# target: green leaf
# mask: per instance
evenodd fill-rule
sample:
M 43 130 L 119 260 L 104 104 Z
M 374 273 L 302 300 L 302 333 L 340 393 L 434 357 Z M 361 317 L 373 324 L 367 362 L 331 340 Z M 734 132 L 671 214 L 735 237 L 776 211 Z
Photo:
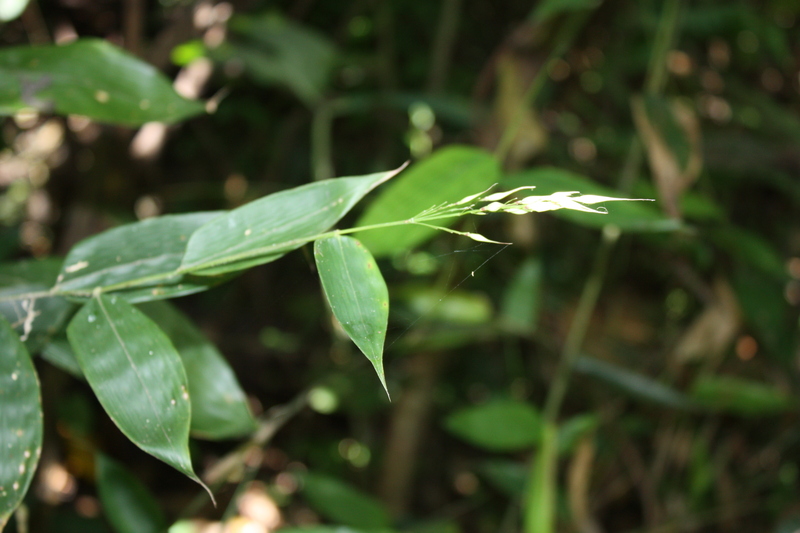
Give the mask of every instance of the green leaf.
M 255 81 L 267 85 L 282 84 L 308 105 L 312 105 L 320 100 L 328 85 L 332 69 L 335 65 L 337 54 L 335 47 L 327 38 L 306 26 L 297 24 L 274 13 L 255 16 L 235 16 L 228 25 L 234 36 L 212 52 L 212 57 L 218 61 L 225 62 L 234 59 L 240 61 Z
M 16 334 L 5 320 L 0 317 L 0 422 L 0 494 L 0 531 L 5 526 L 14 511 L 25 496 L 34 474 L 41 452 L 43 428 L 40 386 L 34 367 L 27 350 Z
M 0 0 L 0 22 L 7 22 L 15 19 L 20 16 L 27 6 L 30 0 Z
M 41 357 L 50 363 L 75 377 L 80 379 L 84 379 L 82 371 L 75 355 L 65 335 L 63 338 L 57 338 L 45 345 L 41 352 Z
M 464 409 L 451 414 L 445 421 L 445 427 L 453 434 L 474 445 L 490 451 L 501 452 L 528 450 L 539 441 L 541 434 L 541 422 L 539 413 L 532 405 L 509 399 L 498 399 L 482 405 Z
M 329 238 L 317 240 L 314 246 L 314 256 L 324 292 L 334 315 L 344 330 L 372 364 L 384 388 L 388 394 L 383 365 L 383 349 L 388 323 L 389 301 L 387 286 L 373 257 L 359 241 L 347 236 L 336 235 Z
M 26 298 L 20 295 L 45 292 L 52 286 L 61 267 L 61 260 L 53 258 L 42 260 L 29 260 L 0 266 L 0 312 L 25 342 L 30 352 L 38 352 L 54 334 L 60 331 L 76 307 L 62 297 L 48 297 Z M 19 299 L 10 299 L 19 295 Z
M 389 527 L 390 521 L 389 515 L 381 503 L 372 497 L 334 478 L 317 474 L 305 473 L 300 476 L 302 484 L 302 494 L 313 509 L 332 522 L 361 529 L 376 529 Z
M 121 465 L 102 454 L 96 454 L 96 474 L 98 491 L 105 515 L 117 533 L 162 533 L 167 530 L 168 523 L 154 497 L 142 483 Z
M 431 207 L 446 203 L 454 203 L 469 195 L 485 190 L 499 180 L 500 171 L 496 160 L 489 154 L 477 148 L 464 146 L 451 146 L 439 150 L 426 159 L 414 165 L 391 185 L 386 188 L 376 200 L 372 202 L 356 225 L 360 227 L 408 219 Z M 359 238 L 375 256 L 385 256 L 407 250 L 422 243 L 436 234 L 436 230 L 424 226 L 403 225 L 394 227 L 366 231 L 359 234 Z M 448 226 L 456 222 L 456 218 L 436 221 L 437 225 Z
M 599 216 L 595 214 L 563 209 L 552 212 L 554 216 L 585 226 L 598 229 L 608 225 L 614 225 L 627 232 L 655 232 L 674 231 L 682 226 L 681 222 L 667 217 L 648 203 L 634 202 L 619 202 L 610 207 L 607 214 Z M 564 191 L 578 191 L 582 194 L 605 196 L 619 196 L 619 192 L 596 183 L 582 176 L 561 169 L 544 167 L 522 172 L 505 178 L 501 182 L 502 189 L 509 189 L 526 186 L 535 186 L 536 195 L 547 195 Z
M 717 229 L 710 231 L 711 240 L 738 260 L 753 266 L 777 280 L 783 282 L 787 281 L 788 277 L 783 260 L 773 246 L 761 237 L 753 232 L 730 225 L 726 225 Z
M 522 463 L 505 459 L 494 458 L 483 461 L 478 468 L 478 472 L 493 486 L 507 495 L 514 498 L 521 496 L 524 492 L 527 482 L 529 469 Z
M 245 435 L 255 430 L 256 424 L 248 406 L 246 395 L 239 384 L 233 371 L 225 359 L 211 342 L 199 331 L 185 315 L 168 302 L 158 301 L 140 305 L 139 308 L 165 332 L 180 355 L 185 369 L 191 394 L 191 424 L 190 429 L 193 436 L 208 439 L 225 439 Z
M 558 428 L 552 423 L 544 423 L 542 430 L 539 451 L 534 458 L 524 511 L 524 533 L 554 533 L 557 484 L 556 475 L 558 456 Z
M 532 21 L 538 24 L 542 24 L 547 23 L 556 16 L 562 13 L 593 9 L 600 5 L 601 0 L 543 0 L 537 4 L 531 15 Z
M 575 362 L 575 371 L 600 379 L 618 387 L 632 396 L 672 408 L 684 410 L 691 409 L 693 404 L 690 398 L 678 391 L 662 383 L 643 375 L 626 369 L 620 366 L 591 357 L 581 356 Z
M 358 177 L 339 178 L 321 181 L 272 194 L 247 204 L 209 222 L 194 233 L 190 238 L 180 271 L 201 275 L 212 275 L 240 270 L 273 261 L 312 240 L 335 224 L 365 195 L 375 187 L 394 176 L 404 167 L 395 170 Z
M 147 301 L 195 293 L 204 290 L 221 279 L 212 280 L 176 273 L 191 235 L 200 227 L 219 216 L 221 212 L 201 212 L 181 215 L 167 215 L 117 227 L 83 240 L 71 249 L 63 264 L 55 290 L 60 292 L 83 291 L 90 294 L 94 288 L 118 286 L 122 297 L 131 302 Z
M 798 404 L 795 400 L 774 386 L 770 386 L 766 384 L 732 376 L 701 375 L 692 383 L 691 396 L 701 405 L 709 409 L 723 411 L 733 414 L 750 417 L 776 415 L 791 409 L 797 409 Z
M 156 69 L 108 42 L 100 39 L 83 39 L 64 45 L 30 46 L 9 47 L 0 50 L 0 115 L 10 115 L 22 109 L 32 108 L 45 113 L 73 114 L 85 116 L 98 121 L 134 126 L 153 121 L 173 123 L 203 112 L 205 107 L 202 103 L 185 99 L 176 93 L 165 76 Z
M 190 402 L 187 378 L 179 355 L 163 331 L 140 311 L 120 297 L 100 294 L 94 297 L 75 315 L 67 329 L 68 337 L 86 379 L 109 416 L 128 438 L 143 450 L 170 465 L 202 485 L 192 468 L 188 445 L 190 421 Z
M 543 272 L 541 259 L 532 255 L 522 263 L 508 284 L 504 294 L 499 321 L 503 330 L 522 335 L 529 335 L 535 332 L 538 320 L 541 296 L 541 289 Z

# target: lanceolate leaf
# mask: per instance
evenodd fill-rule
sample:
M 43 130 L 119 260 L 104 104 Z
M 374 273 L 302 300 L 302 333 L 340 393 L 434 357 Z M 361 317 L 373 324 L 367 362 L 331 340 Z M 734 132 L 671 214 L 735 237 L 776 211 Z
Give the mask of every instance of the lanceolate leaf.
M 204 105 L 199 102 L 186 100 L 175 92 L 168 80 L 157 69 L 101 39 L 83 39 L 64 45 L 6 47 L 0 53 L 0 115 L 9 115 L 25 108 L 32 108 L 47 113 L 73 114 L 86 116 L 98 121 L 136 126 L 152 121 L 175 122 L 204 112 Z
M 27 350 L 16 334 L 5 320 L 0 317 L 0 531 L 5 526 L 9 518 L 23 498 L 29 486 L 41 453 L 42 437 L 42 411 L 39 385 L 35 370 Z
M 180 354 L 187 375 L 191 397 L 191 432 L 193 436 L 210 439 L 223 439 L 245 435 L 255 429 L 255 421 L 248 406 L 247 399 L 227 361 L 211 342 L 177 309 L 168 302 L 159 301 L 142 304 L 139 308 L 162 328 Z
M 358 177 L 340 178 L 316 182 L 270 195 L 252 202 L 210 222 L 195 232 L 190 239 L 180 271 L 201 275 L 211 275 L 240 270 L 274 260 L 312 240 L 321 233 L 329 229 L 365 195 L 375 187 L 398 173 L 401 169 Z
M 389 299 L 387 286 L 372 256 L 357 239 L 345 236 L 336 235 L 315 242 L 314 255 L 322 285 L 332 311 L 344 330 L 367 357 L 374 367 L 382 384 L 386 388 L 383 364 L 383 349 L 388 322 Z
M 194 473 L 189 455 L 188 438 L 190 423 L 190 401 L 186 374 L 178 354 L 163 331 L 140 311 L 119 296 L 96 295 L 75 316 L 67 329 L 68 337 L 86 379 L 109 416 L 129 439 L 145 451 L 172 466 L 197 482 L 202 484 Z
M 162 533 L 167 530 L 168 523 L 154 497 L 140 481 L 118 463 L 99 453 L 96 457 L 96 475 L 99 494 L 105 516 L 113 526 L 117 533 Z
M 468 195 L 484 190 L 499 180 L 499 168 L 496 161 L 490 154 L 474 147 L 454 146 L 439 150 L 428 158 L 414 165 L 391 185 L 373 202 L 357 222 L 357 227 L 408 219 L 431 207 L 446 203 L 456 202 Z M 435 234 L 436 230 L 424 226 L 404 225 L 359 233 L 359 238 L 375 256 L 391 255 L 418 245 Z M 456 222 L 454 218 L 447 220 L 438 220 L 435 224 L 445 226 Z
M 74 291 L 85 291 L 89 293 L 96 287 L 120 286 L 127 289 L 120 294 L 127 300 L 135 302 L 174 297 L 201 291 L 209 287 L 212 280 L 173 273 L 179 267 L 190 236 L 197 228 L 219 216 L 221 212 L 200 212 L 181 215 L 167 215 L 117 227 L 83 240 L 72 249 L 65 260 L 57 281 L 56 290 L 61 292 Z

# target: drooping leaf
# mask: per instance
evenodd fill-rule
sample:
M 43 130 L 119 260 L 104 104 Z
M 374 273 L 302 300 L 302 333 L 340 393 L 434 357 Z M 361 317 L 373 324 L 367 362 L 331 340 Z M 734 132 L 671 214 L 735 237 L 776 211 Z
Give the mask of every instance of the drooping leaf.
M 6 321 L 0 317 L 0 531 L 4 527 L 12 514 L 25 496 L 34 474 L 41 452 L 43 428 L 40 386 L 34 367 L 27 350 L 17 335 Z
M 117 227 L 83 240 L 71 249 L 64 262 L 55 289 L 60 292 L 75 291 L 85 291 L 88 295 L 96 287 L 120 286 L 120 295 L 128 301 L 137 302 L 180 296 L 205 290 L 222 279 L 199 278 L 175 272 L 180 265 L 188 241 L 195 230 L 219 216 L 221 212 L 200 212 L 181 215 L 167 215 Z
M 52 296 L 26 298 L 22 295 L 46 292 L 54 283 L 61 266 L 62 260 L 55 258 L 40 260 L 29 260 L 0 265 L 0 312 L 25 342 L 30 352 L 38 352 L 45 343 L 62 328 L 76 306 L 63 298 Z
M 364 354 L 372 364 L 384 388 L 388 390 L 386 385 L 383 364 L 383 349 L 388 323 L 389 301 L 387 286 L 373 257 L 359 241 L 351 237 L 336 235 L 332 237 L 318 240 L 314 244 L 314 255 L 322 286 L 333 313 L 343 329 Z
M 737 415 L 750 417 L 776 415 L 791 409 L 798 409 L 798 402 L 785 393 L 773 386 L 755 381 L 731 376 L 700 375 L 693 383 L 691 389 L 691 396 L 699 404 L 709 409 L 722 411 Z
M 565 209 L 554 211 L 552 215 L 587 227 L 600 228 L 609 224 L 614 225 L 627 232 L 656 232 L 673 231 L 681 227 L 681 222 L 668 218 L 649 203 L 635 202 L 620 202 L 614 204 L 604 216 Z M 596 183 L 586 178 L 567 171 L 555 168 L 542 167 L 509 176 L 500 181 L 501 189 L 508 189 L 526 186 L 535 186 L 536 195 L 546 195 L 566 191 L 578 191 L 583 194 L 618 197 L 619 192 Z
M 247 398 L 230 366 L 216 348 L 192 323 L 189 319 L 170 303 L 163 301 L 144 303 L 138 307 L 165 332 L 180 355 L 185 369 L 191 394 L 191 424 L 190 429 L 193 436 L 209 439 L 221 439 L 237 437 L 250 433 L 255 429 L 255 421 L 248 406 Z
M 120 464 L 102 454 L 96 454 L 96 476 L 99 495 L 105 516 L 115 529 L 116 533 L 162 533 L 167 530 L 168 523 L 155 498 L 139 480 Z
M 338 178 L 316 182 L 266 196 L 243 206 L 211 221 L 195 232 L 189 241 L 180 271 L 203 275 L 213 275 L 240 270 L 272 261 L 312 240 L 318 235 L 328 230 L 337 222 L 365 195 L 375 187 L 394 176 L 404 167 L 395 170 L 358 177 Z
M 30 46 L 9 47 L 0 50 L 0 115 L 9 115 L 27 107 L 46 113 L 72 114 L 85 116 L 98 121 L 135 126 L 154 121 L 173 123 L 201 113 L 205 110 L 202 103 L 185 99 L 176 93 L 167 79 L 156 69 L 108 42 L 100 39 L 83 39 L 64 45 Z
M 312 105 L 321 99 L 327 87 L 337 54 L 334 45 L 325 37 L 306 26 L 300 25 L 274 13 L 268 13 L 263 15 L 251 16 L 242 15 L 233 17 L 229 24 L 233 37 L 212 52 L 212 57 L 219 61 L 237 60 L 242 62 L 246 71 L 256 82 L 267 85 L 277 84 L 286 87 L 307 104 Z
M 302 483 L 302 494 L 313 509 L 332 522 L 343 525 L 372 531 L 376 529 L 387 528 L 390 523 L 389 514 L 379 501 L 347 484 L 337 479 L 319 474 L 303 473 L 300 478 Z
M 428 158 L 414 165 L 391 185 L 386 188 L 376 200 L 372 202 L 361 218 L 357 221 L 356 226 L 364 226 L 408 219 L 431 207 L 446 203 L 454 203 L 468 195 L 484 190 L 499 180 L 499 168 L 495 159 L 489 154 L 477 148 L 464 146 L 452 146 L 438 150 Z M 361 232 L 357 236 L 376 257 L 394 254 L 416 246 L 433 236 L 437 230 L 421 226 L 404 225 Z M 447 226 L 454 223 L 456 219 L 436 220 L 437 225 Z
M 541 422 L 539 412 L 530 404 L 508 399 L 498 399 L 482 405 L 466 408 L 449 415 L 445 421 L 445 426 L 451 433 L 476 446 L 495 452 L 505 452 L 525 450 L 538 443 L 541 436 Z
M 101 404 L 112 420 L 131 441 L 148 453 L 172 466 L 192 479 L 202 484 L 194 472 L 189 454 L 188 441 L 190 422 L 190 401 L 187 378 L 179 355 L 163 331 L 140 311 L 120 297 L 100 294 L 92 298 L 74 317 L 67 328 L 68 337 L 84 375 Z

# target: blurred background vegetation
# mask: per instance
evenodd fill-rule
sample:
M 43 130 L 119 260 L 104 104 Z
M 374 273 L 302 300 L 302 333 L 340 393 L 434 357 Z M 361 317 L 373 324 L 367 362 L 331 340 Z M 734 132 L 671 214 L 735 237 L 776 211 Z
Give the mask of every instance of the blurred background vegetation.
M 408 250 L 388 249 L 379 256 L 393 302 L 385 358 L 390 404 L 367 361 L 330 321 L 307 249 L 248 272 L 222 287 L 177 301 L 230 360 L 256 411 L 282 427 L 263 445 L 237 455 L 237 442 L 195 443 L 198 470 L 210 474 L 223 456 L 241 459 L 218 498 L 219 508 L 192 503 L 198 492 L 191 482 L 128 443 L 103 413 L 87 386 L 41 360 L 37 362 L 45 392 L 45 444 L 40 471 L 28 499 L 32 532 L 110 531 L 94 485 L 97 449 L 125 463 L 157 498 L 168 523 L 186 517 L 179 531 L 202 531 L 225 517 L 230 531 L 270 531 L 276 528 L 337 524 L 359 531 L 490 532 L 537 531 L 530 521 L 541 503 L 524 495 L 547 428 L 556 428 L 554 471 L 533 481 L 554 504 L 557 530 L 586 533 L 648 531 L 794 532 L 800 528 L 800 322 L 800 5 L 791 0 L 684 1 L 488 0 L 235 0 L 231 2 L 168 0 L 42 0 L 30 2 L 21 17 L 0 25 L 0 46 L 68 42 L 79 36 L 105 38 L 167 72 L 183 95 L 206 100 L 210 113 L 169 127 L 155 122 L 138 129 L 99 124 L 79 117 L 17 116 L 0 122 L 0 254 L 3 260 L 64 254 L 80 239 L 112 226 L 160 214 L 233 208 L 259 196 L 318 179 L 380 171 L 432 157 L 449 144 L 473 145 L 494 154 L 502 166 L 501 188 L 538 184 L 543 195 L 558 190 L 659 199 L 657 204 L 609 204 L 610 215 L 565 214 L 469 219 L 461 227 L 513 245 L 480 244 L 445 233 Z M 424 210 L 440 185 L 431 171 L 416 196 Z M 442 166 L 450 181 L 476 170 Z

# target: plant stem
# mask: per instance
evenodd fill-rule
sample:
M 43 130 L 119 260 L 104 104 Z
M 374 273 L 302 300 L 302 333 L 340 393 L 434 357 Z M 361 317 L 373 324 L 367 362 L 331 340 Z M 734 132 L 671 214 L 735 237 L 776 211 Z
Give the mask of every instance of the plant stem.
M 619 228 L 607 224 L 603 229 L 602 239 L 597 249 L 591 273 L 585 284 L 561 354 L 556 373 L 546 399 L 543 414 L 545 428 L 555 428 L 568 387 L 573 368 L 587 334 L 588 327 L 601 292 L 611 254 L 620 235 Z M 645 87 L 649 94 L 661 93 L 666 82 L 666 57 L 675 35 L 680 0 L 667 0 L 654 41 Z M 526 533 L 553 533 L 555 517 L 552 508 L 542 511 L 541 505 L 533 505 L 541 500 L 542 495 L 531 494 L 525 510 Z M 556 485 L 556 471 L 557 453 L 546 454 L 540 453 L 532 465 L 532 477 L 538 481 L 529 490 L 550 492 Z M 634 138 L 621 171 L 618 186 L 628 190 L 633 187 L 643 157 L 643 148 L 638 138 Z M 546 518 L 536 519 L 537 514 L 544 513 Z M 537 475 L 547 478 L 538 479 Z

